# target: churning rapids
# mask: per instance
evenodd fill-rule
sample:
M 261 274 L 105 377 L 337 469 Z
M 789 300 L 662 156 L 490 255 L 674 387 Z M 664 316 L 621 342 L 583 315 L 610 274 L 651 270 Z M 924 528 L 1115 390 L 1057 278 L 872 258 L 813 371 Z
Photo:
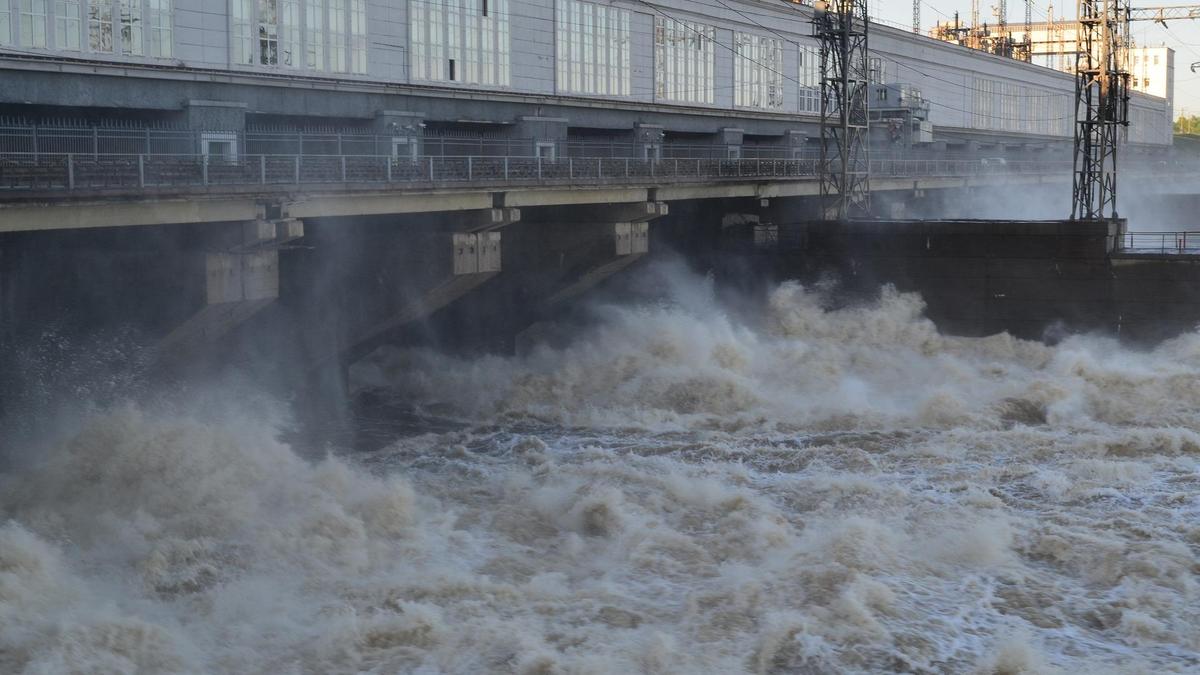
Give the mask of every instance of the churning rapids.
M 189 406 L 141 401 L 96 409 L 29 465 L 8 472 L 0 491 L 0 673 L 248 673 L 268 675 L 358 673 L 1155 673 L 1200 671 L 1200 334 L 1182 336 L 1151 351 L 1129 351 L 1106 339 L 1076 336 L 1051 347 L 1001 336 L 979 339 L 944 338 L 922 315 L 920 298 L 886 291 L 872 304 L 830 310 L 819 292 L 788 284 L 776 288 L 757 317 L 721 302 L 702 279 L 677 280 L 668 301 L 596 308 L 597 323 L 564 347 L 540 346 L 522 357 L 457 359 L 418 349 L 379 353 L 355 371 L 360 381 L 441 421 L 376 450 L 305 461 L 278 438 L 287 420 L 269 403 Z

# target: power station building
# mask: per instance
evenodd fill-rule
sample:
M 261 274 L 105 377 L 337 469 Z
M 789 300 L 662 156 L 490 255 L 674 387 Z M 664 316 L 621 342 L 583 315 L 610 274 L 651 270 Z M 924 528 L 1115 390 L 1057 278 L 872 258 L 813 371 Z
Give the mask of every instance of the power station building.
M 208 132 L 200 151 L 231 152 L 244 145 L 247 131 L 333 130 L 393 135 L 395 152 L 420 154 L 437 150 L 422 138 L 455 137 L 532 139 L 525 154 L 565 154 L 569 144 L 627 144 L 630 153 L 654 157 L 694 145 L 730 157 L 766 151 L 788 156 L 814 151 L 820 107 L 820 56 L 811 25 L 811 6 L 780 0 L 728 0 L 717 4 L 670 0 L 58 0 L 0 0 L 0 112 L 11 126 L 142 124 Z M 928 153 L 983 150 L 988 153 L 1069 152 L 1074 121 L 1073 78 L 1061 72 L 944 43 L 887 26 L 872 25 L 873 142 L 881 152 Z M 1127 143 L 1149 151 L 1171 144 L 1170 92 L 1161 91 L 1162 73 L 1139 75 Z M 1146 55 L 1170 61 L 1170 53 Z

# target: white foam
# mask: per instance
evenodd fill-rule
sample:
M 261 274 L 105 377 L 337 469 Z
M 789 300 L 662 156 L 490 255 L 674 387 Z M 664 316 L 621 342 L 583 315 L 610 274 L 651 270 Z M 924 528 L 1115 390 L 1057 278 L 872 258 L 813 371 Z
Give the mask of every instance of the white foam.
M 887 291 L 878 302 L 830 312 L 821 295 L 789 283 L 776 290 L 761 321 L 744 319 L 718 304 L 707 284 L 684 279 L 672 304 L 604 308 L 593 331 L 563 349 L 542 347 L 521 358 L 452 359 L 429 351 L 389 351 L 356 373 L 420 404 L 451 403 L 475 429 L 410 438 L 369 456 L 304 462 L 277 438 L 281 418 L 254 405 L 100 408 L 0 487 L 0 672 L 311 673 L 948 672 L 1013 673 L 1189 672 L 1200 660 L 1195 503 L 1200 437 L 1200 339 L 1190 335 L 1138 354 L 1101 339 L 1076 336 L 1053 348 L 999 336 L 978 340 L 946 338 L 922 318 L 919 298 Z M 513 421 L 532 433 L 505 432 Z

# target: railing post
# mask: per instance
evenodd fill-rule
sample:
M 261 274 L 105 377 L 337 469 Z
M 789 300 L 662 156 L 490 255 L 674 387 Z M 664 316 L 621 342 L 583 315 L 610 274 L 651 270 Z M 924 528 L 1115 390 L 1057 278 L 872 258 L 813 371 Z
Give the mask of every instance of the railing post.
M 300 166 L 302 154 L 298 154 L 294 156 L 294 183 L 298 185 L 300 182 L 301 168 Z
M 139 188 L 145 188 L 145 178 L 144 155 L 139 153 L 138 158 Z
M 542 162 L 542 157 L 539 155 L 537 159 L 538 179 L 541 180 L 543 175 Z
M 259 164 L 260 172 L 260 184 L 266 184 L 266 168 L 265 155 L 260 155 L 260 160 Z
M 75 186 L 73 158 L 73 154 L 67 154 L 67 166 L 68 188 L 73 190 Z
M 568 160 L 568 169 L 569 179 L 574 180 L 573 162 L 573 158 L 569 157 Z
M 209 177 L 208 173 L 209 157 L 208 155 L 202 155 L 202 184 L 206 186 L 209 184 Z
M 597 157 L 597 179 L 600 180 L 603 176 L 603 169 L 602 158 Z
M 509 179 L 509 158 L 506 153 L 506 155 L 503 159 L 504 173 L 504 177 L 507 182 Z
M 98 127 L 93 127 L 92 130 L 93 150 L 92 154 L 94 160 L 98 160 Z
M 473 156 L 468 156 L 467 160 L 468 176 L 468 181 L 473 181 Z
M 627 180 L 630 176 L 630 161 L 629 157 L 626 157 L 624 163 L 624 176 Z
M 386 182 L 390 183 L 393 179 L 392 172 L 392 157 L 388 156 L 385 156 L 386 170 Z
M 340 155 L 341 180 L 342 184 L 347 182 L 346 165 L 346 159 L 345 155 Z M 339 135 L 339 146 L 340 144 L 340 133 Z
M 430 156 L 428 161 L 429 177 L 431 183 L 434 179 L 434 157 Z

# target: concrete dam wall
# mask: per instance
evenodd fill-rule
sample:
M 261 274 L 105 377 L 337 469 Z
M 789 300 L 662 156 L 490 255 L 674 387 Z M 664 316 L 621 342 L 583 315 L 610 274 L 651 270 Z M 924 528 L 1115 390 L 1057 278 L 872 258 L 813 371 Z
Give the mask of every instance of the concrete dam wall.
M 1023 338 L 1053 340 L 1069 332 L 1100 331 L 1138 342 L 1155 342 L 1192 329 L 1200 322 L 1200 262 L 1195 256 L 1124 252 L 1120 247 L 1125 225 L 1120 221 L 878 221 L 844 223 L 810 222 L 778 226 L 779 253 L 775 272 L 778 278 L 797 278 L 811 282 L 830 275 L 839 279 L 844 290 L 852 294 L 872 293 L 883 284 L 893 284 L 900 290 L 920 293 L 928 305 L 928 315 L 945 333 L 979 337 L 1004 331 Z

